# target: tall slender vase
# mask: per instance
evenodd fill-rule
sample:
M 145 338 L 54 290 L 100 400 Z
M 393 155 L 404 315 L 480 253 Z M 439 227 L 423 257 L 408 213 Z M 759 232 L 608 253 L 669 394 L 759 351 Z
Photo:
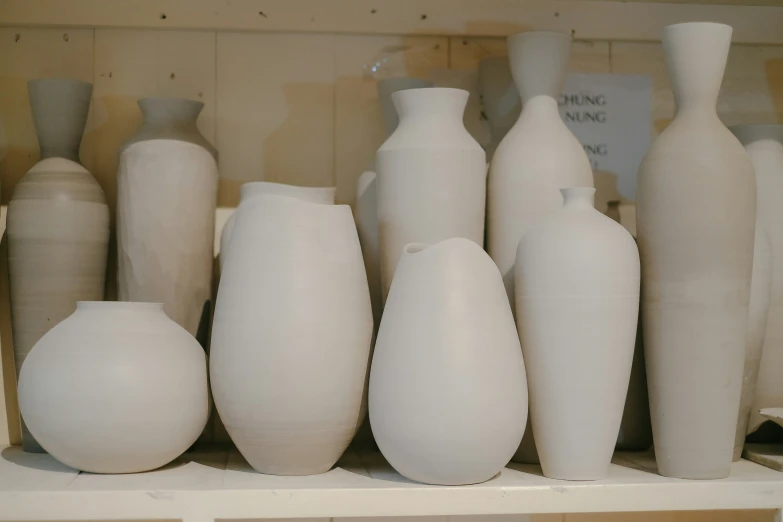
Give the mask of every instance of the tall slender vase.
M 362 420 L 361 407 L 368 365 L 373 324 L 369 293 L 359 242 L 350 208 L 344 205 L 324 205 L 283 196 L 259 195 L 240 204 L 232 236 L 231 255 L 227 258 L 219 288 L 212 333 L 210 373 L 215 404 L 231 438 L 252 467 L 262 473 L 281 475 L 307 475 L 327 472 L 346 449 Z
M 492 57 L 481 60 L 478 67 L 479 89 L 483 111 L 488 123 L 491 139 L 485 148 L 488 160 L 492 158 L 500 142 L 519 119 L 521 108 L 521 100 L 512 77 L 508 57 Z
M 507 39 L 512 74 L 522 100 L 522 113 L 516 123 L 503 139 L 492 157 L 487 190 L 487 251 L 498 266 L 503 277 L 509 299 L 513 300 L 514 265 L 518 243 L 526 231 L 543 217 L 560 210 L 563 200 L 559 189 L 577 186 L 593 187 L 593 177 L 589 161 L 580 143 L 560 119 L 557 102 L 569 65 L 571 38 L 562 33 L 533 31 L 512 35 Z
M 466 130 L 462 119 L 468 97 L 468 91 L 446 88 L 407 89 L 393 94 L 393 98 L 401 123 L 377 153 L 379 242 L 380 247 L 382 292 L 384 300 L 389 289 L 396 266 L 405 245 L 412 242 L 432 243 L 455 237 L 463 237 L 483 246 L 486 175 L 485 152 Z
M 640 166 L 637 194 L 637 231 L 642 263 L 642 319 L 655 452 L 660 475 L 694 479 L 711 479 L 729 476 L 742 384 L 753 258 L 756 211 L 756 190 L 753 166 L 739 142 L 717 118 L 716 103 L 731 41 L 732 27 L 713 23 L 683 23 L 663 28 L 663 42 L 677 109 L 674 120 L 655 141 Z
M 519 244 L 515 272 L 516 316 L 528 377 L 532 426 L 544 475 L 551 478 L 571 480 L 594 480 L 606 477 L 617 438 L 630 377 L 637 327 L 640 280 L 639 254 L 633 238 L 622 226 L 595 209 L 593 203 L 595 188 L 563 188 L 564 204 L 561 210 L 529 229 Z
M 196 128 L 196 120 L 203 107 L 201 102 L 172 98 L 146 98 L 138 101 L 145 121 L 137 132 L 121 149 L 118 173 L 118 205 L 117 214 L 119 261 L 119 293 L 121 301 L 162 302 L 167 315 L 195 336 L 201 323 L 208 320 L 211 288 L 215 210 L 217 197 L 218 174 L 215 150 Z
M 753 433 L 766 419 L 757 411 L 762 408 L 783 406 L 783 380 L 780 375 L 783 364 L 783 226 L 783 139 L 783 125 L 744 125 L 730 128 L 744 146 L 755 168 L 757 188 L 757 225 L 765 229 L 769 237 L 772 261 L 772 281 L 770 301 L 757 382 L 746 433 Z
M 104 193 L 99 184 L 79 162 L 79 148 L 89 108 L 92 91 L 92 84 L 71 80 L 47 79 L 30 81 L 28 86 L 34 122 L 40 145 L 41 159 L 17 184 L 8 208 L 9 274 L 14 350 L 17 375 L 31 349 L 43 335 L 75 311 L 77 301 L 103 300 L 109 232 L 109 212 Z M 23 421 L 22 443 L 25 451 L 44 451 L 32 437 Z
M 267 194 L 285 196 L 321 204 L 335 204 L 335 187 L 305 187 L 269 182 L 249 182 L 243 184 L 240 189 L 240 204 L 257 195 Z M 222 230 L 220 240 L 220 269 L 224 266 L 229 255 L 229 246 L 237 213 L 233 213 L 226 222 Z

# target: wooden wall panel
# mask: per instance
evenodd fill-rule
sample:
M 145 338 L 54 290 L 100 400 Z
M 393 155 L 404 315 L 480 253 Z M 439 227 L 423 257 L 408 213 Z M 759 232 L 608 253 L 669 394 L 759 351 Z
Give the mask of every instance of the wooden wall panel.
M 261 180 L 309 186 L 334 186 L 334 83 L 335 37 L 331 35 L 220 33 L 218 37 L 217 73 L 218 81 L 218 100 L 217 146 L 220 152 L 220 167 L 223 184 L 220 205 L 236 205 L 238 201 L 238 184 L 244 181 Z
M 404 76 L 428 79 L 434 69 L 446 69 L 448 65 L 448 39 L 442 37 L 337 36 L 335 47 L 335 166 L 338 203 L 354 203 L 356 181 L 363 170 L 373 169 L 375 153 L 386 137 L 377 94 L 376 77 Z M 385 57 L 387 60 L 376 74 L 371 71 L 371 66 Z
M 94 156 L 94 175 L 102 185 L 113 209 L 116 198 L 116 174 L 119 147 L 133 134 L 142 122 L 142 115 L 137 104 L 139 98 L 155 96 L 183 97 L 204 102 L 205 107 L 198 121 L 199 129 L 210 141 L 215 142 L 215 95 L 216 91 L 215 56 L 215 33 L 206 31 L 161 32 L 148 30 L 123 30 L 101 29 L 96 31 L 95 67 L 94 76 L 95 90 L 94 95 L 95 121 L 94 130 L 85 136 L 85 144 Z

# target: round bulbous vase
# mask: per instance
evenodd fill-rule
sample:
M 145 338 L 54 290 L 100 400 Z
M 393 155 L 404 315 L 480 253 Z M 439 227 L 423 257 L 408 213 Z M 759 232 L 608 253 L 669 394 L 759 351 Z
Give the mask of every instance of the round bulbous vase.
M 753 266 L 746 338 L 746 350 L 739 412 L 733 457 L 733 461 L 739 461 L 742 453 L 755 397 L 765 337 L 772 288 L 773 268 L 772 251 L 769 236 L 763 226 L 757 220 L 755 232 Z
M 431 82 L 423 79 L 403 77 L 381 79 L 377 83 L 378 97 L 381 108 L 382 116 L 386 130 L 387 136 L 391 136 L 396 129 L 399 123 L 399 117 L 392 98 L 393 93 L 403 90 L 412 89 L 430 88 L 434 86 Z
M 521 108 L 521 100 L 511 74 L 509 58 L 505 56 L 487 58 L 480 60 L 478 68 L 479 90 L 483 113 L 487 119 L 491 140 L 485 147 L 487 158 L 491 159 L 500 142 L 519 119 Z
M 510 302 L 514 300 L 514 266 L 518 243 L 528 229 L 544 217 L 559 210 L 563 201 L 559 189 L 577 186 L 593 187 L 593 176 L 590 164 L 583 147 L 563 122 L 558 111 L 557 99 L 564 83 L 570 57 L 571 39 L 569 35 L 554 32 L 532 31 L 512 35 L 507 39 L 511 72 L 522 101 L 522 111 L 519 118 L 500 143 L 492 158 L 487 189 L 487 251 L 498 266 L 503 276 Z
M 51 330 L 36 344 L 23 365 L 19 381 L 19 401 L 21 412 L 34 436 L 49 453 L 61 462 L 78 470 L 96 473 L 132 473 L 146 471 L 165 465 L 180 455 L 197 440 L 207 421 L 209 407 L 206 362 L 204 351 L 192 336 L 166 316 L 160 303 L 79 302 L 74 313 Z
M 780 376 L 783 365 L 783 229 L 780 225 L 783 219 L 783 208 L 781 197 L 783 193 L 783 125 L 742 125 L 729 128 L 743 145 L 754 167 L 756 176 L 757 216 L 757 226 L 765 229 L 769 238 L 772 262 L 772 283 L 769 307 L 758 376 L 747 428 L 747 434 L 756 431 L 767 419 L 759 413 L 759 409 L 783 406 L 783 380 Z M 753 288 L 758 284 L 754 279 Z M 754 275 L 756 269 L 754 260 Z
M 368 286 L 359 241 L 349 206 L 319 204 L 288 197 L 263 194 L 244 201 L 237 210 L 231 241 L 231 251 L 221 277 L 213 325 L 210 358 L 210 375 L 215 405 L 233 442 L 255 471 L 277 475 L 309 475 L 327 472 L 344 452 L 362 420 L 361 405 L 369 360 L 373 323 Z
M 485 152 L 464 127 L 463 116 L 468 97 L 468 91 L 448 88 L 428 88 L 398 91 L 392 96 L 400 118 L 399 126 L 377 152 L 379 246 L 382 292 L 383 300 L 390 287 L 397 263 L 406 244 L 413 242 L 434 243 L 454 237 L 463 237 L 483 246 L 486 184 L 486 165 Z
M 729 476 L 742 386 L 753 258 L 756 211 L 756 190 L 753 166 L 738 140 L 724 126 L 716 115 L 716 103 L 731 41 L 732 27 L 711 23 L 683 23 L 663 28 L 663 42 L 677 109 L 675 118 L 654 142 L 640 166 L 637 194 L 637 232 L 642 264 L 642 320 L 655 453 L 660 475 L 692 479 L 714 479 Z
M 208 321 L 211 295 L 213 252 L 218 176 L 215 150 L 197 129 L 196 120 L 203 107 L 201 102 L 175 98 L 145 98 L 138 101 L 145 120 L 134 136 L 121 147 L 118 171 L 118 195 L 117 210 L 119 297 L 121 301 L 162 302 L 168 316 L 194 335 L 204 328 L 203 322 Z
M 506 465 L 520 443 L 527 419 L 527 387 L 525 368 L 512 314 L 497 267 L 479 246 L 465 238 L 454 238 L 433 245 L 413 244 L 405 246 L 385 307 L 376 343 L 371 369 L 369 393 L 369 413 L 373 434 L 383 455 L 398 472 L 409 479 L 429 484 L 456 485 L 484 482 L 495 475 Z
M 531 227 L 519 243 L 515 270 L 516 318 L 528 375 L 531 418 L 538 454 L 544 475 L 551 478 L 571 480 L 594 480 L 606 477 L 617 438 L 628 388 L 636 337 L 640 287 L 640 262 L 636 243 L 624 227 L 593 208 L 594 188 L 562 188 L 564 204 L 562 209 Z
M 31 349 L 49 330 L 74 312 L 78 300 L 103 300 L 110 227 L 109 210 L 103 190 L 95 179 L 79 162 L 79 148 L 89 108 L 92 91 L 92 84 L 70 80 L 48 79 L 28 82 L 32 112 L 41 151 L 41 159 L 22 178 L 16 186 L 8 208 L 7 232 L 8 236 L 8 262 L 14 353 L 17 375 Z M 22 444 L 25 451 L 43 452 L 22 420 Z
M 240 188 L 240 204 L 245 201 L 256 196 L 265 194 L 285 196 L 315 203 L 324 204 L 335 204 L 335 187 L 307 187 L 268 182 L 250 182 L 243 184 Z M 230 239 L 232 235 L 235 217 L 235 212 L 227 220 L 222 230 L 220 240 L 220 264 L 221 272 L 228 254 Z

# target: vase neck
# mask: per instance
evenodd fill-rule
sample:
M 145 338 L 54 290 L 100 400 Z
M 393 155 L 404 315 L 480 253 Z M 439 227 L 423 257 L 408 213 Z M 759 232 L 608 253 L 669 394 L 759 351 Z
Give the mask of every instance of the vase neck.
M 571 187 L 560 189 L 563 199 L 565 209 L 574 209 L 585 208 L 594 209 L 594 201 L 595 189 L 590 187 Z
M 423 89 L 411 89 L 395 92 L 392 96 L 394 104 L 400 119 L 400 125 L 414 123 L 418 124 L 424 121 L 445 123 L 450 124 L 456 123 L 462 125 L 464 111 L 467 103 L 468 92 L 460 89 L 442 88 L 425 88 Z
M 548 95 L 538 95 L 526 101 L 523 107 L 523 112 L 526 117 L 535 117 L 539 115 L 555 115 L 559 120 L 560 118 L 558 104 L 556 99 Z
M 28 90 L 34 123 L 39 142 L 40 152 L 40 159 L 54 158 L 59 157 L 80 163 L 79 150 L 87 119 L 93 87 L 90 83 L 64 79 L 42 79 L 28 82 Z
M 524 107 L 528 100 L 541 95 L 547 95 L 555 99 L 560 94 L 569 65 L 571 40 L 570 36 L 562 33 L 545 31 L 531 31 L 513 35 L 508 38 L 509 57 L 512 75 L 519 92 Z
M 666 56 L 666 61 L 674 95 L 677 113 L 714 113 L 727 60 L 731 39 L 732 28 L 723 24 L 709 23 L 683 23 L 665 27 L 662 38 Z
M 204 106 L 201 102 L 177 98 L 144 98 L 138 102 L 144 117 L 145 124 L 151 125 L 171 127 L 195 127 L 197 119 Z

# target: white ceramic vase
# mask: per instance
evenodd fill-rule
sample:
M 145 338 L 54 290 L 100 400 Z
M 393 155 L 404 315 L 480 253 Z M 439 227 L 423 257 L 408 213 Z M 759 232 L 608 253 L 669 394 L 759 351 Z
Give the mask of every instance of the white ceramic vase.
M 487 158 L 491 159 L 500 142 L 519 119 L 521 108 L 521 100 L 511 74 L 509 59 L 505 56 L 485 58 L 479 62 L 478 71 L 479 89 L 483 114 L 487 119 L 491 140 L 485 147 Z
M 213 252 L 218 175 L 215 150 L 196 128 L 196 120 L 203 107 L 201 102 L 172 98 L 146 98 L 138 101 L 145 120 L 135 135 L 122 147 L 119 160 L 117 205 L 119 297 L 121 301 L 162 302 L 168 316 L 195 336 L 210 316 Z
M 528 229 L 544 217 L 559 210 L 563 204 L 559 189 L 577 186 L 593 187 L 593 177 L 590 164 L 581 144 L 560 119 L 557 101 L 569 66 L 571 39 L 567 34 L 534 31 L 512 35 L 507 39 L 511 71 L 522 100 L 522 112 L 517 122 L 505 136 L 492 157 L 487 190 L 487 249 L 503 276 L 509 298 L 513 302 L 514 262 L 519 241 Z
M 379 248 L 377 176 L 374 171 L 365 171 L 360 176 L 357 182 L 356 201 L 354 207 L 354 217 L 361 246 L 368 282 L 372 304 L 375 329 L 379 326 L 382 310 L 381 301 L 380 253 Z
M 29 352 L 44 334 L 75 311 L 77 300 L 103 300 L 110 227 L 110 215 L 104 192 L 96 180 L 79 162 L 79 149 L 89 109 L 92 91 L 92 84 L 71 80 L 47 79 L 30 81 L 28 85 L 34 122 L 40 143 L 41 159 L 17 184 L 8 207 L 8 261 L 14 353 L 17 376 Z M 22 444 L 25 451 L 39 452 L 44 451 L 31 435 L 22 421 Z
M 284 196 L 260 195 L 239 204 L 231 239 L 231 252 L 222 272 L 213 325 L 210 359 L 211 384 L 216 407 L 234 443 L 253 468 L 262 473 L 281 475 L 308 475 L 327 472 L 344 452 L 362 420 L 361 405 L 368 365 L 373 325 L 369 292 L 359 242 L 350 208 L 343 205 L 323 205 Z
M 247 182 L 240 187 L 240 204 L 253 197 L 264 194 L 285 196 L 315 203 L 333 205 L 335 201 L 335 187 L 307 187 L 268 182 Z M 220 266 L 221 272 L 229 253 L 229 245 L 233 230 L 235 214 L 233 212 L 222 229 L 220 240 Z
M 74 313 L 47 333 L 35 346 L 24 363 L 19 379 L 19 402 L 21 411 L 32 433 L 45 449 L 64 464 L 83 471 L 98 473 L 134 473 L 158 468 L 176 458 L 195 442 L 205 426 L 209 411 L 206 359 L 203 349 L 191 335 L 167 317 L 160 303 L 79 302 Z
M 412 242 L 433 243 L 454 237 L 463 237 L 483 246 L 486 184 L 486 169 L 485 152 L 466 130 L 462 119 L 468 96 L 468 91 L 446 88 L 427 88 L 398 91 L 392 96 L 400 118 L 399 126 L 377 152 L 379 242 L 382 292 L 384 300 L 390 287 L 397 263 L 405 245 Z
M 733 456 L 733 461 L 740 460 L 748 430 L 748 425 L 755 397 L 761 361 L 770 302 L 772 286 L 773 264 L 770 240 L 765 228 L 757 220 L 755 233 L 753 267 L 746 339 L 746 348 L 742 389 Z M 780 372 L 783 367 L 779 367 L 778 380 Z
M 523 360 L 513 318 L 497 267 L 479 246 L 465 238 L 453 238 L 434 245 L 412 244 L 405 246 L 386 304 L 376 344 L 370 378 L 369 401 L 370 422 L 378 447 L 392 466 L 405 477 L 424 483 L 450 485 L 478 483 L 490 479 L 505 466 L 520 443 L 527 416 L 527 385 Z
M 551 478 L 571 480 L 594 480 L 606 477 L 616 442 L 629 382 L 637 328 L 640 285 L 640 264 L 638 251 L 632 236 L 619 224 L 593 208 L 594 188 L 570 188 L 562 190 L 564 201 L 562 210 L 546 218 L 528 230 L 519 243 L 515 272 L 516 318 L 529 379 L 530 411 L 538 454 L 544 475 Z
M 686 23 L 669 26 L 663 29 L 663 42 L 677 109 L 675 118 L 652 145 L 640 167 L 637 191 L 637 228 L 643 279 L 642 319 L 655 452 L 660 475 L 694 479 L 726 478 L 730 471 L 742 385 L 756 218 L 756 191 L 753 167 L 742 146 L 717 118 L 716 103 L 729 50 L 732 27 L 711 23 Z
M 731 129 L 742 143 L 754 166 L 757 186 L 757 226 L 763 227 L 769 235 L 772 261 L 772 283 L 769 309 L 756 388 L 747 428 L 747 433 L 753 433 L 766 419 L 757 411 L 762 408 L 783 406 L 783 380 L 780 375 L 783 370 L 783 226 L 783 208 L 781 196 L 783 192 L 783 125 L 747 125 L 734 127 Z

